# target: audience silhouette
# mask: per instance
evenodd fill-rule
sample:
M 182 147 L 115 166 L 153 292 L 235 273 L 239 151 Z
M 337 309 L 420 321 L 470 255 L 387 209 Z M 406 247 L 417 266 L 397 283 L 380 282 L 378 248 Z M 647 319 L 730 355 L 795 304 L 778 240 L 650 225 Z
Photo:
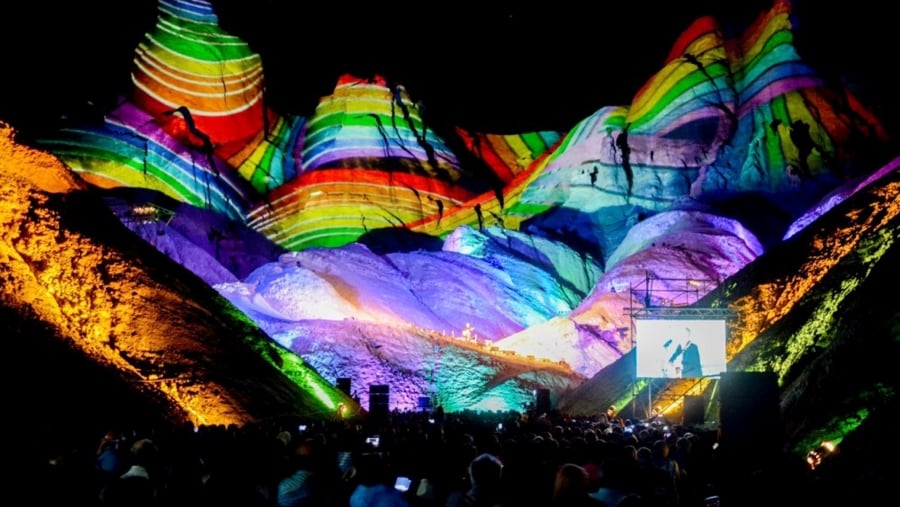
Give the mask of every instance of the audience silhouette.
M 86 505 L 143 507 L 244 505 L 253 507 L 346 506 L 452 507 L 529 505 L 619 507 L 638 505 L 669 507 L 706 507 L 707 498 L 721 498 L 722 505 L 737 505 L 773 487 L 793 487 L 793 493 L 780 498 L 799 499 L 822 485 L 804 464 L 773 463 L 771 469 L 744 471 L 745 477 L 722 469 L 716 427 L 688 427 L 640 419 L 608 418 L 605 411 L 592 416 L 575 417 L 553 412 L 540 414 L 531 412 L 392 412 L 381 418 L 303 420 L 292 417 L 243 426 L 212 426 L 139 429 L 121 433 L 105 430 L 98 433 L 100 444 L 82 449 L 56 446 L 44 466 L 28 472 L 48 483 L 37 499 L 85 499 Z M 377 434 L 378 446 L 369 442 Z

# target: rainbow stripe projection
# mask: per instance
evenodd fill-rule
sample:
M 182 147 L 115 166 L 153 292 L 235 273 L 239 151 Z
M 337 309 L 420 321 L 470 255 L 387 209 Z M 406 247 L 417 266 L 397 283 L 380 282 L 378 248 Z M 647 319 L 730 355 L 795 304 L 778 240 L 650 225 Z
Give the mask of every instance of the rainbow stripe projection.
M 218 211 L 243 222 L 288 249 L 344 245 L 375 229 L 401 227 L 443 238 L 460 225 L 517 228 L 526 219 L 555 208 L 566 208 L 593 221 L 599 238 L 608 223 L 626 223 L 640 213 L 660 211 L 679 199 L 724 191 L 758 190 L 780 194 L 815 180 L 829 185 L 853 175 L 828 173 L 857 155 L 848 152 L 853 136 L 887 137 L 878 123 L 848 92 L 837 96 L 800 59 L 793 46 L 789 3 L 779 0 L 739 38 L 725 41 L 713 18 L 700 18 L 679 36 L 662 68 L 638 92 L 629 106 L 603 107 L 564 135 L 554 132 L 495 135 L 458 129 L 453 133 L 493 171 L 499 186 L 491 190 L 468 188 L 458 159 L 445 141 L 430 129 L 405 89 L 378 76 L 368 80 L 342 75 L 333 93 L 321 99 L 312 117 L 282 117 L 264 108 L 262 59 L 241 40 L 222 31 L 209 1 L 160 0 L 156 26 L 136 48 L 133 74 L 134 98 L 111 114 L 102 128 L 90 126 L 66 129 L 43 145 L 91 182 L 105 188 L 121 186 L 155 189 L 185 203 Z
M 228 163 L 236 168 L 241 177 L 248 181 L 256 192 L 261 195 L 273 190 L 296 178 L 300 171 L 302 154 L 302 141 L 306 126 L 306 119 L 302 117 L 287 118 L 283 116 L 278 118 L 268 133 L 261 132 L 241 150 L 237 152 L 228 159 Z
M 562 136 L 559 132 L 551 131 L 543 131 L 520 134 L 504 135 L 489 134 L 478 132 L 472 132 L 458 127 L 456 132 L 471 152 L 488 165 L 501 182 L 509 184 L 515 177 L 529 168 L 533 162 L 546 153 L 558 143 Z
M 345 74 L 340 78 L 333 94 L 321 100 L 308 124 L 308 129 L 303 150 L 303 171 L 322 168 L 361 167 L 377 167 L 389 160 L 395 168 L 456 182 L 460 176 L 459 162 L 454 154 L 437 135 L 426 127 L 415 104 L 401 85 L 389 86 L 380 75 L 371 80 L 360 79 Z
M 132 75 L 135 103 L 161 123 L 170 135 L 201 147 L 209 140 L 222 158 L 228 158 L 232 143 L 244 144 L 264 129 L 263 80 L 262 60 L 243 40 L 223 32 L 210 3 L 201 1 L 159 0 L 159 12 L 156 26 L 137 47 Z M 171 113 L 185 107 L 191 118 Z
M 215 210 L 235 220 L 244 220 L 247 205 L 253 194 L 252 189 L 225 161 L 176 140 L 163 131 L 146 112 L 126 103 L 107 116 L 103 125 L 94 127 L 89 125 L 61 130 L 55 139 L 42 141 L 46 149 L 57 156 L 89 183 L 101 188 L 144 188 L 158 191 L 176 200 L 202 208 Z
M 295 250 L 312 247 L 333 247 L 345 245 L 376 229 L 407 227 L 414 222 L 429 216 L 440 221 L 444 209 L 454 209 L 463 201 L 472 197 L 466 191 L 438 180 L 418 175 L 356 168 L 310 171 L 267 195 L 267 204 L 254 208 L 249 215 L 249 226 L 261 232 L 274 242 L 288 249 Z
M 627 108 L 618 106 L 611 106 L 602 108 L 589 117 L 579 123 L 563 137 L 553 151 L 547 154 L 542 161 L 542 168 L 530 177 L 528 186 L 520 187 L 518 199 L 510 199 L 507 213 L 511 216 L 526 217 L 545 212 L 556 206 L 564 205 L 569 197 L 570 186 L 579 184 L 579 179 L 567 182 L 561 179 L 570 177 L 566 170 L 570 164 L 579 166 L 579 171 L 583 176 L 588 170 L 592 172 L 581 179 L 593 185 L 599 181 L 607 183 L 616 179 L 614 174 L 601 181 L 598 176 L 600 162 L 594 162 L 589 170 L 581 167 L 584 160 L 594 161 L 598 145 L 594 144 L 599 142 L 601 148 L 615 143 L 612 133 L 623 126 Z M 615 187 L 607 186 L 603 191 L 615 194 L 622 194 Z M 606 167 L 608 173 L 619 169 L 611 164 Z M 600 132 L 604 133 L 601 138 Z
M 543 170 L 549 160 L 549 156 L 560 141 L 561 133 L 545 131 L 506 135 L 472 132 L 457 128 L 456 132 L 469 150 L 491 168 L 497 178 L 503 185 L 501 189 L 484 192 L 437 216 L 426 217 L 407 226 L 411 230 L 443 238 L 461 226 L 499 226 L 511 229 L 518 229 L 521 223 L 529 214 L 518 205 L 523 191 Z M 534 208 L 537 213 L 546 210 Z
M 155 190 L 181 202 L 219 212 L 239 221 L 244 221 L 251 203 L 258 203 L 262 194 L 296 177 L 299 158 L 292 150 L 302 131 L 303 120 L 287 120 L 270 113 L 264 122 L 263 112 L 261 59 L 246 44 L 222 31 L 209 2 L 160 0 L 156 27 L 135 50 L 132 100 L 124 103 L 106 117 L 103 126 L 86 125 L 63 129 L 56 138 L 40 142 L 93 185 L 104 188 L 131 187 Z
M 637 94 L 628 108 L 606 108 L 580 123 L 565 137 L 545 172 L 522 197 L 531 210 L 564 205 L 583 209 L 577 187 L 592 187 L 607 193 L 611 202 L 659 211 L 681 196 L 710 192 L 738 190 L 791 191 L 807 180 L 839 178 L 827 172 L 851 155 L 840 151 L 855 129 L 865 128 L 867 133 L 887 139 L 877 120 L 849 95 L 835 96 L 800 59 L 793 45 L 789 3 L 781 0 L 759 18 L 738 40 L 726 41 L 713 18 L 700 18 L 679 36 L 662 70 L 652 77 Z
M 411 223 L 430 218 L 440 221 L 444 212 L 473 197 L 472 193 L 455 184 L 461 177 L 458 160 L 442 140 L 427 128 L 405 90 L 399 85 L 392 88 L 379 76 L 367 81 L 344 74 L 340 79 L 333 94 L 323 98 L 306 125 L 302 153 L 302 175 L 266 195 L 266 202 L 251 211 L 248 222 L 250 226 L 282 246 L 295 250 L 317 246 L 336 247 L 355 241 L 362 235 L 376 229 L 407 226 Z
M 520 202 L 522 194 L 544 169 L 550 160 L 551 149 L 536 159 L 523 171 L 514 176 L 510 182 L 504 186 L 500 192 L 487 191 L 436 217 L 432 216 L 409 224 L 408 229 L 443 238 L 460 226 L 499 226 L 516 230 L 525 218 L 546 210 L 546 207 L 530 206 Z
M 735 71 L 735 81 L 740 92 L 737 114 L 741 121 L 730 144 L 734 149 L 732 156 L 745 161 L 738 176 L 742 185 L 766 184 L 776 189 L 788 188 L 812 177 L 829 177 L 836 182 L 847 175 L 826 173 L 829 167 L 841 167 L 857 155 L 851 152 L 859 143 L 848 142 L 858 135 L 855 130 L 862 131 L 871 138 L 886 141 L 888 137 L 878 120 L 857 101 L 853 95 L 822 87 L 794 52 L 788 2 L 780 1 L 753 25 L 739 43 L 746 63 Z M 717 168 L 723 179 L 732 175 Z M 722 185 L 721 180 L 710 180 L 711 185 Z
M 503 186 L 497 191 L 486 191 L 438 216 L 426 217 L 408 225 L 408 229 L 443 238 L 460 226 L 498 226 L 517 230 L 523 219 L 530 215 L 518 204 L 522 192 L 544 168 L 549 160 L 549 156 L 561 140 L 561 134 L 553 131 L 543 131 L 518 134 L 489 134 L 456 128 L 456 132 L 467 148 L 490 168 Z M 545 211 L 545 208 L 534 208 L 535 212 Z

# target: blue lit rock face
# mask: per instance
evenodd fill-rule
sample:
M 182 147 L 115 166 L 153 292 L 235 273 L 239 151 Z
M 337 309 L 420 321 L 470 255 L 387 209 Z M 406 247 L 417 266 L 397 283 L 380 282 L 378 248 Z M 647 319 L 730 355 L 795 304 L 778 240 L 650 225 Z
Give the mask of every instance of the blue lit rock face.
M 535 385 L 567 390 L 583 380 L 583 374 L 559 363 L 561 358 L 535 354 L 535 348 L 499 349 L 494 342 L 571 312 L 590 286 L 585 281 L 600 276 L 599 268 L 562 245 L 547 241 L 521 242 L 522 235 L 461 229 L 447 240 L 447 249 L 436 252 L 413 252 L 378 255 L 358 243 L 337 249 L 313 249 L 281 255 L 278 261 L 261 266 L 242 282 L 219 284 L 215 287 L 280 343 L 301 355 L 326 378 L 351 378 L 362 389 L 371 384 L 388 384 L 393 387 L 392 405 L 413 409 L 419 397 L 439 392 L 446 408 L 520 409 L 530 398 Z M 554 342 L 554 336 L 545 336 L 541 341 Z M 517 250 L 518 245 L 528 245 L 528 250 Z

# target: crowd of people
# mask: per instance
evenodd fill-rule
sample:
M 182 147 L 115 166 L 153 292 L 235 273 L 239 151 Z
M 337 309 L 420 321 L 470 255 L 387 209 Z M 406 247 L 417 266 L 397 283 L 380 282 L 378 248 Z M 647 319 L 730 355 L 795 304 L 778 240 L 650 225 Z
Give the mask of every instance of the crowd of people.
M 513 412 L 393 412 L 378 418 L 311 420 L 292 418 L 253 425 L 156 428 L 98 428 L 95 446 L 58 446 L 40 455 L 32 470 L 44 486 L 34 490 L 38 506 L 62 502 L 103 507 L 243 506 L 248 507 L 341 506 L 453 507 L 460 506 L 621 506 L 704 507 L 710 505 L 738 505 L 765 490 L 805 481 L 803 463 L 739 474 L 720 459 L 717 428 L 690 428 L 655 417 L 649 421 L 619 417 L 612 406 L 609 411 L 588 417 L 572 417 L 557 413 Z

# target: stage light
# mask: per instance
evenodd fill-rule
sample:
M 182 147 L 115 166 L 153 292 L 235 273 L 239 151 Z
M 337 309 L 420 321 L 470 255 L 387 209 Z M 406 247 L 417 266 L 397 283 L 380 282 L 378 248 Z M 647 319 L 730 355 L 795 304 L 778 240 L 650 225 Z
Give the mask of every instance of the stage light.
M 806 461 L 810 469 L 813 470 L 821 463 L 822 457 L 817 451 L 814 450 L 809 452 L 806 458 Z
M 825 457 L 831 454 L 835 451 L 836 447 L 834 443 L 827 441 L 823 441 L 816 449 L 812 450 L 807 454 L 806 461 L 811 470 L 816 469 L 822 462 Z

